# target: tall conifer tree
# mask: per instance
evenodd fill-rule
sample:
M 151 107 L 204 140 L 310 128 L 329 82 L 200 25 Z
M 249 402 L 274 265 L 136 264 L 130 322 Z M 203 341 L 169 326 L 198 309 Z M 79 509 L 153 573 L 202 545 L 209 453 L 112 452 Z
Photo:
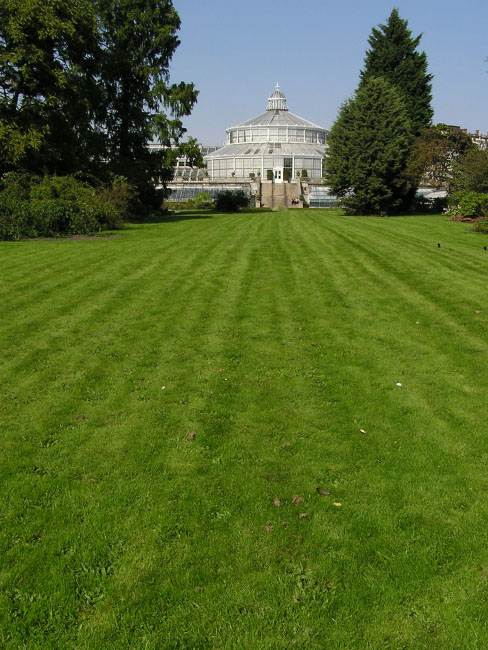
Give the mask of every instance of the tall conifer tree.
M 348 214 L 359 215 L 378 214 L 390 214 L 403 208 L 409 188 L 404 181 L 403 173 L 411 146 L 411 127 L 406 109 L 399 92 L 384 79 L 380 77 L 368 80 L 356 93 L 355 97 L 344 104 L 330 133 L 329 146 L 325 167 L 327 183 L 334 194 L 342 198 L 342 203 Z
M 370 48 L 366 53 L 365 66 L 361 73 L 360 88 L 372 78 L 382 77 L 389 81 L 400 93 L 405 103 L 410 119 L 413 135 L 418 135 L 423 128 L 428 127 L 431 123 L 433 112 L 431 105 L 431 84 L 432 76 L 427 71 L 427 58 L 425 52 L 418 52 L 417 49 L 422 35 L 413 38 L 411 32 L 408 28 L 408 21 L 400 17 L 397 9 L 393 9 L 386 25 L 381 25 L 372 29 L 372 33 L 368 40 Z

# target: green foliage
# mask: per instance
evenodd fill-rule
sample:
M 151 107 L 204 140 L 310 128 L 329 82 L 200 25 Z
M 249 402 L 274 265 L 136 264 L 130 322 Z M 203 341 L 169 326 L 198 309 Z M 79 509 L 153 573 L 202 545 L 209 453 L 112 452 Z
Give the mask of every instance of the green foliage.
M 154 178 L 164 184 L 171 176 L 168 153 L 185 132 L 181 118 L 190 113 L 197 97 L 193 84 L 169 83 L 169 63 L 178 44 L 179 17 L 170 0 L 6 0 L 2 0 L 0 15 L 0 174 L 13 170 L 56 175 L 87 171 L 109 185 L 111 174 L 127 177 L 135 192 L 132 197 L 132 210 L 139 211 L 159 205 L 164 193 L 154 190 Z M 180 150 L 197 164 L 202 162 L 196 143 L 190 139 Z M 147 142 L 158 140 L 163 146 L 163 151 L 153 152 L 148 149 Z
M 248 207 L 250 202 L 249 197 L 243 190 L 224 190 L 217 193 L 215 204 L 215 210 L 223 212 L 234 212 L 244 207 Z
M 266 177 L 268 181 L 271 180 L 273 180 L 273 170 L 269 169 L 267 169 L 266 172 Z
M 203 157 L 196 139 L 191 137 L 184 142 L 180 142 L 177 146 L 169 147 L 165 150 L 165 156 L 164 163 L 166 168 L 172 170 L 176 164 L 177 158 L 183 156 L 187 158 L 187 164 L 192 167 L 203 168 L 204 166 Z
M 454 215 L 475 217 L 488 215 L 488 193 L 484 193 L 467 190 L 461 190 L 450 194 L 449 199 L 450 212 Z
M 307 170 L 306 169 L 302 169 L 301 172 L 301 177 L 303 178 L 307 178 L 308 176 Z
M 92 207 L 80 201 L 72 201 L 61 199 L 36 200 L 32 199 L 27 209 L 31 225 L 36 235 L 49 237 L 66 234 L 84 234 L 93 233 L 101 230 L 104 215 Z
M 168 84 L 168 70 L 170 61 L 179 43 L 177 35 L 180 25 L 180 19 L 170 0 L 140 0 L 136 3 L 132 0 L 95 0 L 102 41 L 102 53 L 100 59 L 100 83 L 103 90 L 104 127 L 107 133 L 106 144 L 106 153 L 111 171 L 126 176 L 133 185 L 147 193 L 147 186 L 158 173 L 163 182 L 168 179 L 161 172 L 164 167 L 164 155 L 147 156 L 147 141 L 156 140 L 168 149 L 183 136 L 185 131 L 180 117 L 189 115 L 197 97 L 197 92 L 191 83 Z M 191 155 L 194 148 L 191 142 L 181 146 Z
M 411 136 L 410 125 L 406 109 L 398 91 L 381 77 L 364 83 L 353 98 L 344 104 L 330 133 L 329 146 L 326 162 L 326 179 L 334 194 L 340 197 L 346 213 L 359 215 L 370 214 L 390 214 L 402 208 L 408 196 L 409 188 L 402 177 L 410 149 Z
M 193 207 L 199 209 L 208 209 L 213 208 L 215 204 L 211 197 L 210 193 L 206 192 L 198 193 L 193 202 Z
M 370 80 L 377 77 L 383 77 L 398 90 L 405 104 L 413 134 L 416 135 L 431 123 L 433 112 L 431 105 L 431 85 L 432 75 L 427 73 L 427 60 L 425 52 L 419 53 L 417 49 L 422 35 L 412 38 L 411 32 L 408 28 L 408 21 L 399 17 L 398 9 L 393 9 L 386 25 L 381 25 L 373 30 L 368 40 L 370 48 L 366 53 L 365 66 L 361 73 L 360 88 Z
M 110 185 L 101 187 L 95 192 L 90 193 L 86 197 L 86 202 L 94 206 L 98 205 L 105 214 L 105 223 L 109 229 L 114 229 L 122 227 L 123 222 L 128 220 L 131 215 L 130 207 L 134 197 L 134 189 L 127 181 L 124 177 L 114 177 Z
M 95 115 L 92 108 L 99 99 L 95 78 L 96 70 L 95 65 L 99 51 L 96 19 L 93 2 L 85 0 L 2 0 L 0 17 L 0 173 L 14 169 L 68 173 L 86 164 L 95 153 L 93 122 Z
M 470 152 L 476 148 L 469 135 L 444 124 L 437 124 L 424 130 L 418 135 L 413 144 L 411 153 L 407 164 L 406 175 L 411 178 L 413 184 L 425 183 L 436 188 L 447 187 L 452 184 L 454 169 L 457 163 L 462 160 Z
M 58 235 L 77 234 L 87 234 L 96 232 L 102 229 L 105 218 L 104 212 L 93 207 L 80 202 L 50 199 L 42 201 L 21 202 L 14 210 L 10 205 L 4 203 L 0 194 L 0 239 L 7 240 L 17 240 L 27 237 L 53 237 Z
M 91 231 L 99 230 L 102 226 L 107 229 L 114 229 L 122 227 L 123 223 L 129 216 L 129 207 L 133 194 L 133 190 L 123 177 L 114 177 L 110 186 L 100 186 L 94 187 L 71 176 L 59 177 L 55 176 L 45 176 L 38 182 L 33 182 L 30 189 L 30 199 L 32 204 L 39 204 L 46 202 L 59 200 L 61 204 L 73 206 L 80 206 L 79 211 L 81 216 L 76 216 L 78 220 L 86 217 L 87 223 L 85 232 L 90 232 L 90 227 L 97 222 Z M 70 230 L 65 232 L 75 232 L 70 225 Z M 57 232 L 64 232 L 62 229 Z
M 79 181 L 73 176 L 45 176 L 41 178 L 31 177 L 31 183 L 29 189 L 29 199 L 37 201 L 44 201 L 60 199 L 66 201 L 78 201 L 80 198 L 85 199 L 94 190 L 86 184 Z
M 451 183 L 452 190 L 462 190 L 485 193 L 488 192 L 488 150 L 482 150 L 473 145 L 464 157 L 458 159 L 453 166 L 453 175 Z
M 201 192 L 195 196 L 195 198 L 184 201 L 166 201 L 162 204 L 164 208 L 171 211 L 189 209 L 214 209 L 215 203 L 208 192 Z
M 3 205 L 12 205 L 12 207 L 23 201 L 29 200 L 32 185 L 36 182 L 39 182 L 39 179 L 31 174 L 24 172 L 9 172 L 0 177 L 0 192 L 2 199 Z
M 191 209 L 193 206 L 193 201 L 164 201 L 162 205 L 163 209 L 173 212 L 187 209 Z
M 427 74 L 426 54 L 416 52 L 421 37 L 412 38 L 407 21 L 399 17 L 398 10 L 394 9 L 386 25 L 373 28 L 359 86 L 354 98 L 344 104 L 329 139 L 329 150 L 324 165 L 324 174 L 336 195 L 342 198 L 342 203 L 348 214 L 388 214 L 409 208 L 415 196 L 415 178 L 413 173 L 407 174 L 407 164 L 413 137 L 429 124 L 432 118 L 431 97 L 431 75 Z
M 479 220 L 474 224 L 474 230 L 475 230 L 484 234 L 488 234 L 488 218 L 484 218 Z
M 105 229 L 113 229 L 122 227 L 131 193 L 130 188 L 126 183 L 120 180 L 114 182 L 112 187 L 94 188 L 72 177 L 40 177 L 24 174 L 11 173 L 4 175 L 0 185 L 0 239 L 9 240 L 16 240 L 28 237 L 49 237 L 71 234 L 89 234 Z
M 285 168 L 283 171 L 283 179 L 285 182 L 290 180 L 291 176 L 291 172 L 290 170 Z

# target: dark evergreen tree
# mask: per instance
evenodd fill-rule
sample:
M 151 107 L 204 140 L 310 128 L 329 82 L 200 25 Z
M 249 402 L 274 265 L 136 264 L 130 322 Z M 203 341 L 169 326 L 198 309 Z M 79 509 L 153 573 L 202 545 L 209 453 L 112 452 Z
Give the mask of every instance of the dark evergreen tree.
M 431 105 L 431 84 L 432 76 L 427 71 L 427 58 L 425 52 L 418 52 L 417 49 L 422 35 L 413 38 L 411 31 L 407 28 L 408 21 L 400 17 L 397 9 L 393 9 L 386 25 L 373 28 L 372 33 L 368 40 L 370 48 L 366 53 L 365 66 L 361 72 L 360 88 L 372 78 L 382 77 L 389 81 L 401 94 L 405 103 L 414 135 L 419 134 L 421 130 L 431 124 L 433 113 Z
M 342 203 L 347 214 L 362 215 L 372 214 L 379 215 L 393 213 L 403 208 L 410 189 L 403 176 L 411 145 L 411 127 L 407 111 L 399 92 L 382 77 L 366 80 L 354 97 L 343 105 L 337 119 L 330 132 L 328 152 L 325 165 L 326 181 L 334 194 L 342 198 Z

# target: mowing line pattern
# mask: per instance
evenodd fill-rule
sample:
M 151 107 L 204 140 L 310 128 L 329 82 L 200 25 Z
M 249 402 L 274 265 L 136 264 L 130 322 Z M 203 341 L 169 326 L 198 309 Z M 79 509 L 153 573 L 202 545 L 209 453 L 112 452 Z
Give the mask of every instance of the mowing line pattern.
M 322 209 L 224 215 L 184 212 L 156 223 L 133 224 L 117 238 L 0 243 L 1 355 L 0 365 L 1 491 L 0 644 L 6 648 L 318 648 L 487 648 L 488 634 L 484 606 L 488 575 L 486 488 L 488 484 L 486 255 L 481 237 L 442 217 L 348 218 Z

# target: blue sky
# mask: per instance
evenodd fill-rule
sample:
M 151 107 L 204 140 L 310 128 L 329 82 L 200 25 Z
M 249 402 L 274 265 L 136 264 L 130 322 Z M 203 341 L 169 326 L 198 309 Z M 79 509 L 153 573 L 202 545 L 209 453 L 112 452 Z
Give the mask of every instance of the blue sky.
M 265 110 L 267 98 L 277 81 L 285 94 L 291 111 L 326 128 L 332 125 L 343 101 L 353 94 L 357 85 L 372 27 L 385 22 L 395 6 L 401 17 L 407 19 L 413 36 L 423 33 L 419 49 L 426 51 L 433 82 L 434 121 L 460 125 L 471 130 L 488 131 L 488 28 L 488 1 L 467 0 L 464 4 L 450 0 L 406 0 L 394 3 L 377 0 L 307 0 L 303 3 L 290 0 L 249 0 L 237 2 L 224 0 L 172 0 L 182 20 L 180 35 L 181 44 L 175 53 L 171 66 L 171 81 L 193 81 L 201 93 L 191 116 L 184 121 L 189 133 L 204 144 L 223 144 L 226 127 L 237 124 Z

